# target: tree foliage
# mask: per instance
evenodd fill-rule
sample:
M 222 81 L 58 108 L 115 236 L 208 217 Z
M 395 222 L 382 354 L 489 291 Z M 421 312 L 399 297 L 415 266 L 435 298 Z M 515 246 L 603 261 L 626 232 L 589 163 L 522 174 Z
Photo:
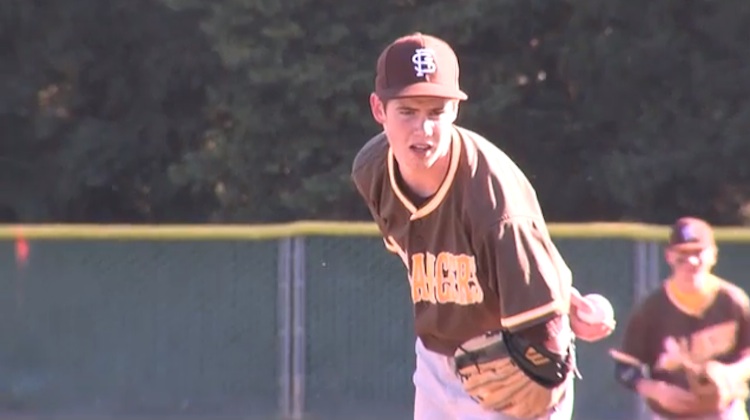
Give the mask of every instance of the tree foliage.
M 147 0 L 121 1 L 77 0 L 68 2 L 7 0 L 0 9 L 2 24 L 0 31 L 0 62 L 4 95 L 0 96 L 0 128 L 3 140 L 0 144 L 0 203 L 8 219 L 26 221 L 149 221 L 168 220 L 174 217 L 201 220 L 201 203 L 194 201 L 186 206 L 181 203 L 191 194 L 181 190 L 164 176 L 169 163 L 191 146 L 206 128 L 204 113 L 206 87 L 218 73 L 221 65 L 204 36 L 196 30 L 198 17 L 176 14 L 168 8 Z
M 372 120 L 368 106 L 377 55 L 392 39 L 415 30 L 438 35 L 454 45 L 462 65 L 462 83 L 470 98 L 461 108 L 459 123 L 485 135 L 515 158 L 533 181 L 550 221 L 633 220 L 664 223 L 684 213 L 701 215 L 717 223 L 746 223 L 750 218 L 750 171 L 745 163 L 750 145 L 744 138 L 750 130 L 750 54 L 744 44 L 750 32 L 750 4 L 743 1 L 676 0 L 619 2 L 547 0 L 475 0 L 471 1 L 399 0 L 335 2 L 331 0 L 161 0 L 69 0 L 63 5 L 47 0 L 6 0 L 0 7 L 0 81 L 6 94 L 0 97 L 0 218 L 9 221 L 189 222 L 261 222 L 300 219 L 367 219 L 367 212 L 348 180 L 351 161 L 358 148 L 379 129 Z
M 590 143 L 600 142 L 604 145 L 586 165 L 587 171 L 597 175 L 592 187 L 597 195 L 621 210 L 611 216 L 660 222 L 667 222 L 682 213 L 696 214 L 725 223 L 748 221 L 747 204 L 750 194 L 750 172 L 744 161 L 750 154 L 750 143 L 745 138 L 750 132 L 750 53 L 743 47 L 750 32 L 750 5 L 742 2 L 678 1 L 651 2 L 639 0 L 625 3 L 586 1 L 579 3 L 566 31 L 566 49 L 560 53 L 564 59 L 566 76 L 576 84 L 576 93 L 573 105 L 578 125 L 577 137 Z

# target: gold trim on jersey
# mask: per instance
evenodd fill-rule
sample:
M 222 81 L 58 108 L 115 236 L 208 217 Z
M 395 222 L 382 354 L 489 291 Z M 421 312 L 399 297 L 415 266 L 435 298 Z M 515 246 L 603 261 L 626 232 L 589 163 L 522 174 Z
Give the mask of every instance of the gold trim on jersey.
M 664 286 L 666 294 L 669 300 L 677 309 L 686 314 L 695 317 L 702 317 L 705 311 L 712 305 L 716 298 L 721 287 L 721 281 L 717 276 L 710 275 L 701 291 L 687 292 L 680 289 L 675 282 L 675 280 L 670 278 L 666 281 Z
M 554 312 L 561 311 L 563 310 L 559 301 L 554 301 L 538 307 L 509 317 L 501 318 L 502 327 L 511 329 L 514 327 L 525 324 L 536 319 L 541 318 Z
M 391 148 L 388 149 L 387 160 L 387 168 L 392 189 L 399 200 L 407 209 L 411 213 L 410 220 L 416 220 L 429 214 L 437 208 L 445 198 L 454 180 L 459 164 L 461 153 L 461 143 L 460 134 L 453 130 L 451 141 L 450 165 L 446 176 L 435 195 L 421 208 L 417 208 L 407 197 L 401 190 L 396 179 L 395 159 Z
M 395 254 L 399 256 L 407 268 L 409 268 L 408 259 L 407 253 L 402 249 L 393 237 L 389 235 L 389 236 L 382 238 L 386 249 L 390 252 Z

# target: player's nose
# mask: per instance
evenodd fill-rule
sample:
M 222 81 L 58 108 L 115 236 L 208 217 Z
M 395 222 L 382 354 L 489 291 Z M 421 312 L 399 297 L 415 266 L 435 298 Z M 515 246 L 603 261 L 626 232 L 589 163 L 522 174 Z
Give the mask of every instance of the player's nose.
M 434 132 L 434 128 L 435 122 L 429 119 L 425 119 L 419 124 L 418 128 L 420 132 L 421 133 L 428 137 L 432 136 Z

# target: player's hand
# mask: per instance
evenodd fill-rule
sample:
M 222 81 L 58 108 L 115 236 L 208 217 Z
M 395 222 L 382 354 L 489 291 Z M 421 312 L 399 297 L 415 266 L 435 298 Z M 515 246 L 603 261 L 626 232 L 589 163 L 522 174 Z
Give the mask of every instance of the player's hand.
M 591 312 L 592 308 L 586 307 L 592 305 L 584 299 L 574 301 L 576 305 L 571 305 L 571 312 L 570 321 L 571 327 L 576 337 L 588 342 L 594 342 L 605 338 L 612 334 L 616 326 L 614 319 L 604 321 L 596 323 L 586 322 L 579 318 L 578 313 L 579 308 L 582 310 Z
M 587 323 L 577 318 L 574 313 L 570 319 L 571 328 L 578 339 L 580 339 L 589 342 L 595 342 L 603 339 L 611 335 L 614 330 L 614 327 L 613 323 L 604 322 L 593 324 Z
M 692 413 L 698 404 L 698 398 L 688 391 L 662 381 L 643 380 L 638 385 L 638 392 L 646 398 L 655 402 L 664 409 L 672 413 L 680 415 Z
M 735 399 L 746 399 L 747 393 L 747 385 L 737 377 L 736 372 L 733 372 L 731 367 L 717 361 L 708 361 L 703 366 L 699 366 L 697 370 L 693 367 L 687 368 L 687 376 L 690 391 L 698 397 L 700 402 L 701 408 L 710 412 L 717 412 L 722 410 Z

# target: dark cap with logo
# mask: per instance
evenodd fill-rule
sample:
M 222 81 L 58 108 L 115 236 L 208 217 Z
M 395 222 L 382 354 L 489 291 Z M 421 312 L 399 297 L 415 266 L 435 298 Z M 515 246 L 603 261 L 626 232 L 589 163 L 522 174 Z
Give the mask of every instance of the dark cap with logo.
M 714 232 L 709 223 L 702 219 L 691 217 L 684 217 L 677 220 L 672 227 L 669 242 L 669 247 L 677 249 L 702 249 L 715 246 Z
M 415 33 L 397 39 L 382 52 L 377 61 L 377 73 L 375 81 L 375 94 L 382 100 L 386 100 L 404 97 L 425 96 L 464 100 L 468 97 L 459 87 L 459 65 L 457 57 L 452 48 L 444 41 L 436 37 L 419 33 Z

